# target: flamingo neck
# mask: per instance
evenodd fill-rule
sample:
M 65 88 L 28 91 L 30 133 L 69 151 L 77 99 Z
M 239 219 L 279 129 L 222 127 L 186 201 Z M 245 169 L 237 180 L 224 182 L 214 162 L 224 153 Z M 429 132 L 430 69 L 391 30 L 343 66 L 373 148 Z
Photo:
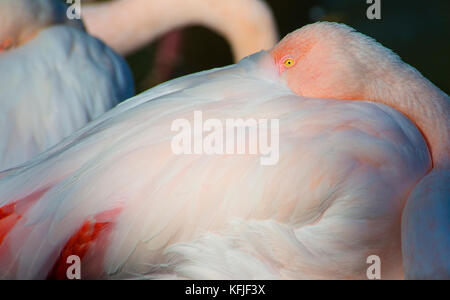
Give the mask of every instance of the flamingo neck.
M 229 41 L 236 61 L 249 54 L 259 51 L 261 47 L 271 48 L 277 40 L 277 35 L 272 15 L 267 6 L 259 0 L 230 0 L 226 1 L 204 0 L 168 0 L 162 1 L 140 0 L 117 0 L 105 3 L 86 5 L 82 8 L 82 14 L 88 31 L 101 39 L 121 54 L 126 54 L 141 47 L 161 35 L 175 28 L 191 25 L 200 25 L 208 27 L 222 35 Z
M 428 144 L 432 158 L 434 168 L 450 168 L 450 97 L 425 78 L 416 70 L 408 65 L 397 66 L 396 72 L 383 72 L 382 76 L 378 76 L 380 79 L 370 83 L 368 91 L 369 94 L 368 99 L 388 105 L 395 108 L 404 114 L 412 120 L 423 134 Z

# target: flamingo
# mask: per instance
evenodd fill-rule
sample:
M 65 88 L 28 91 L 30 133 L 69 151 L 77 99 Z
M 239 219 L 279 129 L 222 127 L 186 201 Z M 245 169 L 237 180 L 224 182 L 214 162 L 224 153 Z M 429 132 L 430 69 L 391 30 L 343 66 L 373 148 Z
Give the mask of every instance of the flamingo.
M 125 61 L 102 43 L 84 32 L 82 22 L 78 20 L 69 20 L 66 16 L 66 5 L 60 1 L 52 0 L 2 0 L 0 6 L 0 171 L 22 164 L 57 143 L 90 121 L 113 107 L 119 102 L 134 95 L 134 85 L 130 70 Z
M 141 47 L 165 33 L 177 28 L 190 25 L 202 25 L 211 29 L 224 36 L 226 40 L 230 43 L 235 60 L 239 60 L 246 56 L 262 49 L 269 49 L 273 47 L 278 39 L 278 34 L 273 16 L 268 6 L 262 0 L 230 0 L 226 1 L 206 0 L 172 0 L 158 1 L 136 0 L 115 0 L 106 2 L 83 5 L 82 15 L 88 31 L 93 35 L 99 38 L 119 53 L 125 55 Z M 114 16 L 114 22 L 111 21 L 111 16 Z
M 425 257 L 427 270 L 448 271 L 448 253 L 436 253 L 446 248 L 438 247 L 449 227 L 436 229 L 436 235 L 423 236 L 427 231 L 415 216 L 430 219 L 446 217 L 436 209 L 445 205 L 449 147 L 448 96 L 392 52 L 370 38 L 343 24 L 321 22 L 305 26 L 290 34 L 271 50 L 258 52 L 233 65 L 189 75 L 164 83 L 120 104 L 24 166 L 0 174 L 0 278 L 66 278 L 69 258 L 74 255 L 81 259 L 81 278 L 276 279 L 366 278 L 367 256 L 378 255 L 381 261 L 381 279 L 410 277 L 415 262 L 416 237 L 425 238 L 437 256 Z M 181 119 L 195 125 L 199 111 L 204 119 L 223 123 L 226 119 L 259 120 L 278 120 L 278 135 L 271 136 L 271 142 L 279 141 L 279 160 L 270 166 L 261 164 L 261 154 L 177 153 L 173 150 L 174 122 Z M 438 219 L 435 226 L 448 224 L 448 219 Z M 434 275 L 444 277 L 449 273 L 441 272 Z M 244 140 L 251 143 L 249 134 Z M 417 200 L 422 213 L 418 213 Z

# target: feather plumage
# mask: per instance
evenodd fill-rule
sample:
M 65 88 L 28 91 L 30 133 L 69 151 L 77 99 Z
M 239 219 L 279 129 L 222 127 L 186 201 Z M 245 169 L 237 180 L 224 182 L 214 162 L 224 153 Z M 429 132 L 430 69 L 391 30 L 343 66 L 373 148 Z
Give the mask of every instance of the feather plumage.
M 271 57 L 265 51 L 242 60 L 236 65 L 179 78 L 152 89 L 121 104 L 89 124 L 28 164 L 13 171 L 0 180 L 0 207 L 4 207 L 33 193 L 46 189 L 7 234 L 0 245 L 0 276 L 4 278 L 46 278 L 70 238 L 79 231 L 84 222 L 103 212 L 116 209 L 121 211 L 109 221 L 114 229 L 105 245 L 106 251 L 103 257 L 86 256 L 83 262 L 84 270 L 95 261 L 101 260 L 101 271 L 82 273 L 84 277 L 120 278 L 136 276 L 198 278 L 365 278 L 367 255 L 376 254 L 383 260 L 383 278 L 401 276 L 400 223 L 401 212 L 408 193 L 429 168 L 431 161 L 425 141 L 419 131 L 404 115 L 386 105 L 365 101 L 349 101 L 301 97 L 294 94 L 280 77 Z M 279 119 L 280 160 L 275 166 L 261 166 L 258 155 L 175 155 L 170 148 L 172 136 L 171 121 L 180 118 L 191 120 L 196 109 L 202 111 L 205 118 Z

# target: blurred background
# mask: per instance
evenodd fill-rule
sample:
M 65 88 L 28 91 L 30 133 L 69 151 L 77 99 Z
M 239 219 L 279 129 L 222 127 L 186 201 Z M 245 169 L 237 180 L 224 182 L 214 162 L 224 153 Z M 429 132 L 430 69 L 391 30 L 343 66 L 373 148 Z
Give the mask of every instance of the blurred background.
M 369 20 L 366 16 L 366 10 L 371 5 L 362 0 L 266 0 L 267 4 L 271 7 L 277 21 L 280 37 L 306 24 L 318 21 L 329 21 L 342 22 L 375 39 L 398 54 L 403 60 L 417 69 L 426 77 L 448 94 L 450 94 L 450 78 L 449 74 L 450 64 L 450 0 L 434 0 L 430 1 L 416 0 L 381 0 L 381 20 Z M 162 37 L 136 52 L 126 58 L 131 67 L 135 80 L 136 92 L 141 92 L 168 79 L 203 70 L 226 65 L 233 63 L 230 47 L 221 36 L 205 28 L 197 26 L 193 26 L 177 30 Z M 178 40 L 177 51 L 169 77 L 154 72 L 155 57 L 160 43 L 172 39 Z

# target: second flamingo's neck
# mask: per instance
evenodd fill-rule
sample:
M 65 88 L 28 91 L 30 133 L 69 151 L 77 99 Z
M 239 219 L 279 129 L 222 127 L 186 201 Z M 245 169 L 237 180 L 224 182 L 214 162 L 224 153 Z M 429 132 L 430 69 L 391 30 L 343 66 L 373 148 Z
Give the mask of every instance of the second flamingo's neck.
M 433 161 L 433 167 L 446 169 L 450 168 L 450 97 L 421 75 L 418 71 L 407 65 L 397 66 L 395 72 L 386 72 L 370 83 L 367 92 L 370 96 L 366 97 L 373 101 L 380 102 L 395 108 L 411 119 L 421 131 L 427 141 Z
M 117 0 L 106 3 L 102 3 L 83 6 L 82 15 L 89 32 L 101 39 L 121 54 L 126 54 L 141 47 L 161 35 L 175 28 L 190 25 L 203 25 L 223 35 L 230 43 L 236 60 L 265 48 L 271 48 L 277 40 L 277 35 L 273 18 L 267 6 L 259 0 L 232 0 L 226 1 L 204 0 L 169 0 L 161 1 L 139 0 Z

